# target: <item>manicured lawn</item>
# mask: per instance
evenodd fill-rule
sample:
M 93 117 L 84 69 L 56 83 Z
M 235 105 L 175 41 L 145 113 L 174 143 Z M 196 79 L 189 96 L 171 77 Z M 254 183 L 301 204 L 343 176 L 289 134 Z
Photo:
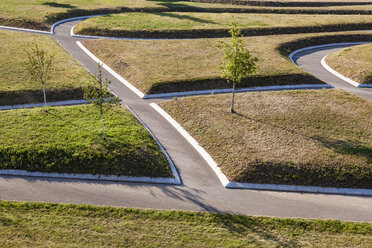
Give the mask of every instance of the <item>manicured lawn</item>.
M 76 33 L 87 33 L 83 31 L 88 29 L 117 30 L 145 30 L 149 31 L 160 30 L 180 30 L 203 29 L 229 29 L 232 18 L 239 23 L 242 28 L 264 28 L 287 27 L 315 27 L 325 25 L 341 25 L 355 23 L 371 23 L 371 16 L 365 15 L 291 15 L 265 14 L 210 13 L 168 12 L 155 13 L 127 13 L 91 18 L 78 25 L 75 29 Z
M 167 10 L 181 10 L 187 7 L 195 7 L 202 8 L 206 11 L 211 11 L 215 12 L 219 9 L 225 9 L 227 8 L 253 12 L 266 11 L 270 12 L 280 11 L 285 14 L 288 11 L 295 13 L 308 10 L 317 13 L 324 13 L 324 11 L 372 11 L 372 5 L 340 6 L 312 7 L 307 8 L 289 7 L 260 7 L 239 5 L 208 3 L 200 3 L 187 1 L 169 0 L 150 1 L 142 0 L 55 0 L 51 1 L 35 0 L 2 0 L 0 3 L 0 25 L 12 26 L 29 28 L 43 30 L 48 30 L 53 22 L 70 17 L 94 14 L 98 13 L 103 14 L 99 9 L 106 9 L 105 13 L 116 13 L 126 11 L 136 8 L 145 8 L 149 11 L 153 11 L 154 7 L 162 11 Z
M 337 52 L 327 56 L 326 61 L 329 66 L 343 75 L 354 80 L 359 83 L 365 84 L 372 84 L 372 44 L 367 44 L 363 45 L 355 46 L 348 48 L 346 48 Z
M 367 223 L 357 223 L 328 220 L 308 220 L 300 219 L 255 217 L 225 214 L 200 213 L 181 211 L 162 211 L 90 206 L 84 205 L 41 203 L 18 203 L 4 201 L 0 203 L 0 247 L 18 247 L 22 246 L 33 247 L 172 247 L 370 247 L 372 243 L 372 225 Z
M 219 39 L 204 39 L 192 40 L 187 40 L 143 40 L 139 41 L 121 40 L 91 40 L 82 42 L 89 50 L 135 86 L 147 94 L 209 89 L 226 88 L 232 87 L 221 79 L 219 67 L 222 62 L 222 52 L 216 47 Z M 259 59 L 257 73 L 251 78 L 244 81 L 241 87 L 276 85 L 319 83 L 321 82 L 294 65 L 289 59 L 287 55 L 283 56 L 277 51 L 281 43 L 293 41 L 302 38 L 323 36 L 323 34 L 297 34 L 295 35 L 280 35 L 248 37 L 244 38 L 246 47 Z M 337 34 L 353 34 L 357 32 L 344 32 L 340 33 L 325 33 L 330 37 Z M 331 43 L 325 39 L 324 43 Z
M 206 149 L 230 180 L 236 182 L 266 183 L 300 185 L 361 188 L 372 188 L 372 102 L 360 98 L 340 90 L 314 90 L 306 91 L 261 92 L 238 94 L 236 100 L 236 115 L 229 112 L 231 105 L 231 95 L 222 95 L 182 98 L 160 103 L 163 108 L 176 120 Z
M 82 99 L 82 90 L 91 78 L 90 74 L 69 54 L 51 37 L 40 35 L 34 35 L 25 33 L 10 31 L 0 30 L 0 52 L 1 56 L 0 63 L 0 105 L 6 105 L 26 103 L 43 102 L 41 84 L 32 82 L 25 70 L 24 64 L 27 60 L 27 51 L 31 51 L 32 43 L 36 42 L 40 48 L 47 50 L 51 54 L 55 54 L 54 65 L 54 70 L 52 71 L 51 78 L 46 84 L 47 96 L 47 101 L 55 100 Z
M 163 177 L 172 177 L 171 169 L 164 155 L 151 136 L 129 111 L 122 107 L 117 106 L 105 115 L 105 129 L 107 137 L 106 142 L 102 138 L 102 128 L 99 113 L 90 105 L 84 106 L 49 108 L 48 113 L 43 112 L 43 108 L 4 111 L 0 111 L 0 169 L 16 169 L 32 171 L 68 173 L 79 173 L 116 175 Z

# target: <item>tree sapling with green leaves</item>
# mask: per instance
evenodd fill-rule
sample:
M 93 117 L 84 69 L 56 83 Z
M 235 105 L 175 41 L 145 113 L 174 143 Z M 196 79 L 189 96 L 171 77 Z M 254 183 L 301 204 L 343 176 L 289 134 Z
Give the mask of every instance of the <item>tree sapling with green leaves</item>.
M 31 76 L 32 80 L 38 83 L 41 83 L 43 91 L 44 104 L 45 108 L 45 112 L 47 112 L 47 106 L 45 88 L 46 81 L 50 79 L 50 72 L 51 72 L 54 59 L 54 56 L 49 54 L 49 53 L 39 47 L 36 42 L 35 42 L 31 52 L 27 52 L 28 58 L 28 59 L 25 63 L 25 67 L 28 74 Z
M 119 98 L 113 96 L 108 89 L 108 85 L 112 82 L 106 78 L 103 81 L 102 75 L 102 71 L 101 66 L 102 65 L 98 64 L 98 74 L 94 74 L 92 84 L 87 87 L 84 91 L 84 98 L 90 101 L 95 107 L 99 112 L 101 116 L 102 127 L 103 133 L 103 139 L 106 140 L 104 125 L 104 120 L 103 116 L 105 111 L 110 109 L 114 105 L 119 104 Z
M 228 82 L 233 84 L 232 99 L 232 103 L 231 112 L 235 113 L 234 105 L 235 89 L 236 83 L 240 83 L 242 79 L 246 78 L 256 71 L 257 67 L 256 62 L 259 60 L 255 57 L 252 57 L 251 53 L 244 47 L 243 40 L 239 37 L 241 37 L 241 30 L 236 22 L 231 22 L 232 27 L 229 32 L 232 36 L 230 43 L 227 43 L 223 41 L 219 41 L 218 47 L 224 52 L 223 60 L 223 64 L 220 68 L 222 71 L 221 78 L 226 79 Z

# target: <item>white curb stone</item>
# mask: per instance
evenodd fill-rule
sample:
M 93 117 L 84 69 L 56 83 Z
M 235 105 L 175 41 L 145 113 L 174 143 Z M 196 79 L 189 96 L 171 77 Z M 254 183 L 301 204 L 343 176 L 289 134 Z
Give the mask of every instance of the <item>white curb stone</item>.
M 48 106 L 65 106 L 74 105 L 87 104 L 91 103 L 87 100 L 71 100 L 67 101 L 48 102 L 47 105 Z M 10 105 L 0 106 L 0 110 L 8 110 L 15 109 L 30 108 L 43 107 L 44 105 L 44 103 L 39 103 L 35 104 L 26 104 L 14 105 Z
M 112 69 L 104 63 L 88 50 L 81 42 L 77 41 L 76 44 L 90 57 L 96 62 L 98 63 L 106 70 L 116 78 L 133 92 L 138 96 L 141 98 L 143 98 L 144 94 L 141 92 L 131 84 L 122 77 Z
M 152 107 L 170 123 L 199 153 L 204 159 L 210 167 L 215 173 L 224 187 L 234 189 L 241 189 L 264 190 L 285 191 L 302 192 L 315 193 L 334 194 L 355 195 L 359 195 L 372 196 L 372 189 L 339 188 L 329 187 L 306 186 L 288 185 L 264 184 L 248 183 L 244 183 L 230 182 L 227 178 L 225 174 L 223 174 L 221 170 L 213 159 L 198 143 L 180 124 L 176 121 L 160 107 L 156 103 L 151 103 L 150 106 Z
M 321 65 L 328 71 L 332 74 L 350 84 L 356 87 L 363 88 L 372 88 L 372 84 L 361 84 L 351 79 L 344 76 L 330 67 L 326 62 L 325 60 L 328 55 L 324 57 L 323 58 L 321 61 Z

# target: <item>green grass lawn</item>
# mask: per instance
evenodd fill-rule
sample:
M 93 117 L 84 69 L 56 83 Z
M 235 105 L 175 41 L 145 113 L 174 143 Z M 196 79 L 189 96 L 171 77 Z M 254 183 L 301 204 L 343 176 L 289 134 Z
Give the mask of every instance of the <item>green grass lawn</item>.
M 89 30 L 95 30 L 100 29 L 105 31 L 110 30 L 114 31 L 121 30 L 137 31 L 142 30 L 150 31 L 161 30 L 165 31 L 176 30 L 215 29 L 229 29 L 231 20 L 233 19 L 238 22 L 243 29 L 262 28 L 268 29 L 281 27 L 316 27 L 326 25 L 341 25 L 356 23 L 371 23 L 371 16 L 365 15 L 291 15 L 266 14 L 226 13 L 206 13 L 174 12 L 157 12 L 153 13 L 127 13 L 91 18 L 76 26 L 75 33 L 89 34 Z
M 372 44 L 366 44 L 364 45 L 355 46 L 348 48 L 344 49 L 327 56 L 326 61 L 329 66 L 343 75 L 354 80 L 359 83 L 366 84 L 372 84 Z
M 221 73 L 218 67 L 222 64 L 222 52 L 216 47 L 219 39 L 204 39 L 192 40 L 187 40 L 143 40 L 139 41 L 117 40 L 94 40 L 84 41 L 83 44 L 95 55 L 143 92 L 148 94 L 208 89 L 227 88 L 232 87 L 220 78 Z M 327 37 L 321 42 L 327 43 L 340 42 L 341 38 L 334 41 L 328 38 L 338 34 L 357 34 L 357 32 L 334 32 L 336 33 L 257 36 L 244 38 L 245 45 L 258 59 L 258 70 L 254 76 L 244 81 L 241 87 L 276 85 L 317 83 L 321 82 L 294 65 L 289 59 L 287 54 L 281 55 L 278 50 L 282 43 L 323 36 Z M 312 41 L 308 46 L 316 44 Z M 372 32 L 362 32 L 367 35 Z
M 340 90 L 313 90 L 305 91 L 260 92 L 238 94 L 236 98 L 236 115 L 229 112 L 231 105 L 231 95 L 222 95 L 182 98 L 158 104 L 163 108 L 189 132 L 208 152 L 231 181 L 238 182 L 264 183 L 321 186 L 363 188 L 372 189 L 372 102 L 360 98 Z
M 189 212 L 183 211 L 163 211 L 91 206 L 87 205 L 40 203 L 20 203 L 0 201 L 0 247 L 7 247 L 148 247 L 306 247 L 372 247 L 372 225 L 368 223 L 358 223 L 327 220 L 306 220 L 302 219 L 255 217 L 239 215 Z
M 51 75 L 51 79 L 46 83 L 47 97 L 48 101 L 56 100 L 81 99 L 83 94 L 81 89 L 86 87 L 87 83 L 91 78 L 90 74 L 69 54 L 51 37 L 40 35 L 35 35 L 11 31 L 0 30 L 0 95 L 0 105 L 6 105 L 41 102 L 43 101 L 41 84 L 32 82 L 25 70 L 24 64 L 27 60 L 27 51 L 31 51 L 32 43 L 36 42 L 40 48 L 44 49 L 51 54 L 55 55 L 53 70 Z
M 130 112 L 124 108 L 117 106 L 105 115 L 105 128 L 107 140 L 102 140 L 102 129 L 99 112 L 90 105 L 81 106 L 49 108 L 48 113 L 43 112 L 42 108 L 0 111 L 0 169 L 15 169 L 33 171 L 67 173 L 79 173 L 115 175 L 161 177 L 173 177 L 171 169 L 164 155 L 152 137 Z
M 280 7 L 259 7 L 225 4 L 211 3 L 200 3 L 187 1 L 169 0 L 148 1 L 146 0 L 55 0 L 51 1 L 41 0 L 2 0 L 0 3 L 0 25 L 22 27 L 35 29 L 48 30 L 53 22 L 70 17 L 103 13 L 98 9 L 107 9 L 103 12 L 115 13 L 119 12 L 128 11 L 128 9 L 119 9 L 122 8 L 145 8 L 149 11 L 155 8 L 163 10 L 178 10 L 191 7 L 195 7 L 202 8 L 206 11 L 220 11 L 217 9 L 240 9 L 243 11 L 255 12 L 266 11 L 282 11 L 282 13 L 289 11 L 293 13 L 301 12 L 307 10 L 316 12 L 339 11 L 372 11 L 372 5 L 340 6 L 312 7 L 307 8 L 289 7 L 282 8 Z

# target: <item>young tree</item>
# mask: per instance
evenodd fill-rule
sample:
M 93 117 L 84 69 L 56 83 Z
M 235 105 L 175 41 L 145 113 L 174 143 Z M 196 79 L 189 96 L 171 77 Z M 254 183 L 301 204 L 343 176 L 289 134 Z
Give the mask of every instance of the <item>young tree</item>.
M 102 65 L 98 64 L 98 74 L 93 75 L 93 79 L 92 84 L 87 87 L 84 91 L 84 98 L 90 101 L 95 107 L 99 112 L 101 116 L 102 127 L 103 131 L 103 139 L 106 140 L 104 125 L 104 121 L 103 117 L 105 110 L 109 110 L 112 106 L 119 103 L 119 97 L 113 97 L 109 91 L 107 86 L 112 82 L 107 79 L 103 80 L 102 77 L 102 73 L 101 66 Z
M 256 62 L 259 60 L 255 57 L 252 57 L 251 53 L 244 47 L 243 42 L 241 38 L 241 29 L 239 28 L 237 22 L 231 22 L 232 27 L 229 33 L 233 36 L 229 44 L 223 41 L 219 41 L 218 47 L 224 52 L 223 60 L 223 64 L 220 68 L 222 71 L 221 78 L 226 79 L 229 83 L 233 83 L 232 102 L 231 112 L 235 114 L 234 105 L 235 89 L 236 83 L 240 83 L 243 78 L 246 78 L 254 72 L 257 68 Z
M 50 77 L 50 74 L 52 67 L 54 59 L 54 56 L 49 54 L 44 50 L 39 48 L 39 47 L 36 42 L 35 42 L 31 52 L 27 52 L 28 58 L 28 59 L 25 63 L 25 67 L 27 72 L 35 82 L 43 84 L 42 85 L 43 93 L 45 109 L 45 112 L 47 112 L 47 105 L 46 100 L 45 85 L 47 81 Z

